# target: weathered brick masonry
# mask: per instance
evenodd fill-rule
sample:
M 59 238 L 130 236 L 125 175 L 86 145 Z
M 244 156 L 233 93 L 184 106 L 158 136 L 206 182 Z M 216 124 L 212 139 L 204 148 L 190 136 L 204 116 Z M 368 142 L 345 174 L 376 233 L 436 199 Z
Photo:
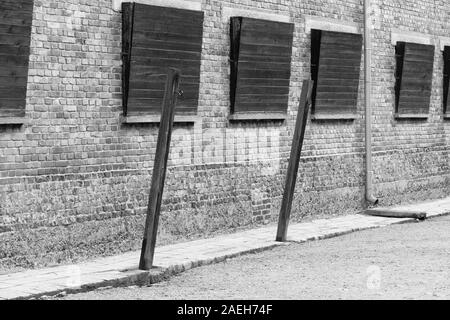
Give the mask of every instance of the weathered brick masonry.
M 122 112 L 121 78 L 121 13 L 114 10 L 110 0 L 35 0 L 33 18 L 26 112 L 27 123 L 23 125 L 0 125 L 0 267 L 33 266 L 140 248 L 158 128 L 157 124 L 123 124 L 120 117 Z M 278 213 L 302 81 L 310 73 L 310 33 L 305 27 L 306 17 L 323 17 L 363 27 L 363 6 L 360 0 L 310 0 L 218 1 L 202 0 L 201 5 L 204 15 L 198 118 L 194 124 L 175 124 L 172 140 L 161 221 L 160 243 L 226 231 L 232 228 L 271 221 Z M 448 195 L 450 188 L 450 120 L 443 118 L 443 59 L 438 39 L 448 35 L 450 30 L 450 5 L 447 1 L 415 0 L 401 1 L 375 0 L 372 8 L 373 30 L 373 124 L 375 193 L 383 204 Z M 288 114 L 287 121 L 229 121 L 229 19 L 223 18 L 227 8 L 242 9 L 287 17 L 295 25 L 293 43 Z M 308 121 L 294 205 L 293 219 L 298 220 L 305 216 L 351 213 L 364 208 L 364 74 L 361 70 L 356 120 Z M 429 34 L 436 45 L 430 111 L 427 119 L 394 119 L 394 88 L 395 54 L 391 39 L 392 28 Z

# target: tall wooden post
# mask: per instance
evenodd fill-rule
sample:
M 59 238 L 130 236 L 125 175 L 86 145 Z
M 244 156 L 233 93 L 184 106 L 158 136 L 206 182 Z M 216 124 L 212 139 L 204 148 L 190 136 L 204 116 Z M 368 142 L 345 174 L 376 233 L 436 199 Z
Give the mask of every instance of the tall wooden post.
M 288 167 L 283 198 L 279 217 L 276 241 L 280 241 L 282 242 L 286 241 L 288 227 L 294 193 L 300 158 L 309 108 L 311 103 L 311 96 L 313 85 L 313 80 L 304 80 L 303 83 L 300 101 L 295 128 Z
M 165 86 L 165 92 L 163 101 L 163 105 L 157 144 L 150 192 L 148 206 L 144 235 L 139 266 L 140 270 L 148 270 L 152 267 L 157 234 L 160 211 L 169 151 L 172 130 L 174 117 L 175 106 L 178 93 L 178 88 L 180 73 L 177 69 L 170 68 L 168 74 Z

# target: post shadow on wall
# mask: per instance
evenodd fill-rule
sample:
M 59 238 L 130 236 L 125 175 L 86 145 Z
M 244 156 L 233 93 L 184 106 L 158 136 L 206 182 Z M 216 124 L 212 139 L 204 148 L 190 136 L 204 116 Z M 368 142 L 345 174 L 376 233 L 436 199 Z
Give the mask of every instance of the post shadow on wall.
M 290 215 L 294 193 L 300 158 L 304 137 L 308 114 L 312 99 L 313 80 L 304 80 L 303 82 L 300 101 L 295 128 L 286 177 L 284 192 L 280 211 L 277 231 L 276 240 L 282 242 L 286 241 Z
M 151 186 L 149 197 L 146 221 L 139 265 L 139 269 L 144 270 L 148 270 L 152 267 L 159 219 L 165 178 L 167 167 L 167 163 L 170 147 L 170 143 L 173 125 L 177 97 L 180 93 L 179 89 L 180 71 L 174 68 L 169 68 L 166 83 L 161 113 L 161 117 L 153 170 Z

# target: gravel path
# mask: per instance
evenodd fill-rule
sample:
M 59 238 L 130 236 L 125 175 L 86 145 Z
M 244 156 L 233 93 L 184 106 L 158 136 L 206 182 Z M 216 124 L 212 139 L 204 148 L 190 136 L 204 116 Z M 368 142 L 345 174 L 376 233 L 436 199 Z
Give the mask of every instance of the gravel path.
M 134 287 L 102 290 L 67 296 L 63 299 L 450 299 L 450 216 L 428 220 L 424 222 L 399 225 L 354 233 L 336 238 L 276 248 L 272 250 L 228 260 L 222 263 L 193 269 L 172 278 L 165 282 L 142 288 Z

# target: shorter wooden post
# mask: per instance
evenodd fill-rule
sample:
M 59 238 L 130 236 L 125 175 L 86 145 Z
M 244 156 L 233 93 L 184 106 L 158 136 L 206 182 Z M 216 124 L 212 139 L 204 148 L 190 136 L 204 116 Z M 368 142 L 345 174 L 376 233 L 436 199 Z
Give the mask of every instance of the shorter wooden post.
M 311 103 L 311 96 L 313 85 L 313 80 L 304 80 L 303 83 L 300 101 L 295 128 L 286 178 L 284 193 L 280 210 L 276 240 L 282 242 L 286 241 L 288 227 L 292 204 L 294 193 L 300 158 L 309 108 Z
M 157 234 L 160 211 L 169 151 L 175 108 L 176 100 L 178 93 L 178 88 L 180 73 L 177 69 L 170 68 L 168 74 L 166 83 L 159 131 L 153 170 L 152 180 L 149 198 L 145 229 L 139 265 L 139 269 L 144 270 L 148 270 L 152 267 Z

